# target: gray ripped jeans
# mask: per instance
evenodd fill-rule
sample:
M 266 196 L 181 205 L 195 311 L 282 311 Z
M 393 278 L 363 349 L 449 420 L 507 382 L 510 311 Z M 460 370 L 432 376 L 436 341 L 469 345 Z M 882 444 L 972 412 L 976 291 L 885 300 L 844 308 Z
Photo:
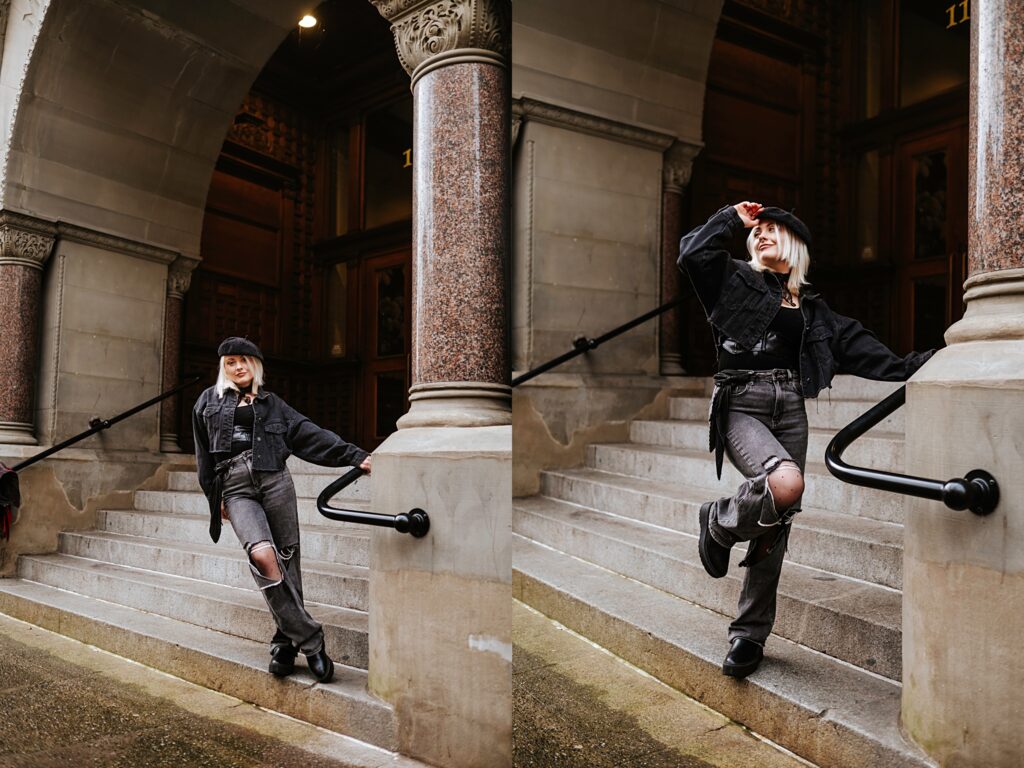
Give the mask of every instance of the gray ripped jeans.
M 777 370 L 756 372 L 747 383 L 732 385 L 724 432 L 726 454 L 731 462 L 746 478 L 734 495 L 717 500 L 709 513 L 709 532 L 721 545 L 730 546 L 749 540 L 748 561 L 759 536 L 773 536 L 773 546 L 766 558 L 748 564 L 738 604 L 737 616 L 729 628 L 729 641 L 741 636 L 764 645 L 774 624 L 776 609 L 776 594 L 792 518 L 800 509 L 799 501 L 781 512 L 777 510 L 768 484 L 768 474 L 785 461 L 793 462 L 804 472 L 808 440 L 808 422 L 798 377 L 793 371 Z
M 250 558 L 249 566 L 257 585 L 264 597 L 277 627 L 271 646 L 292 645 L 305 654 L 317 653 L 323 645 L 323 632 L 321 624 L 311 617 L 304 605 L 302 592 L 297 504 L 293 481 L 287 469 L 275 472 L 253 471 L 251 451 L 247 451 L 217 466 L 223 473 L 223 498 L 233 530 Z M 274 553 L 280 578 L 267 578 L 253 563 L 252 552 L 269 549 Z

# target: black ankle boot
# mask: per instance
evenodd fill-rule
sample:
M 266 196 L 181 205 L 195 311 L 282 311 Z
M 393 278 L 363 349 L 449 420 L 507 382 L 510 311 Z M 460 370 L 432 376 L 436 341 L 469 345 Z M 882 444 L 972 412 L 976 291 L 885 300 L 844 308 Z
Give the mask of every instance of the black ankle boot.
M 271 653 L 272 658 L 269 667 L 269 671 L 276 676 L 280 677 L 289 676 L 294 670 L 294 664 L 298 651 L 297 649 L 290 645 L 277 645 L 272 648 Z
M 698 542 L 698 548 L 701 561 L 708 574 L 714 578 L 722 578 L 727 574 L 729 565 L 730 549 L 718 543 L 711 534 L 709 528 L 709 515 L 714 502 L 706 502 L 701 507 L 699 513 L 699 520 L 700 532 Z
M 723 663 L 723 674 L 737 678 L 743 678 L 755 671 L 763 659 L 763 647 L 754 641 L 740 636 L 732 640 L 731 647 Z
M 326 649 L 324 644 L 318 652 L 311 654 L 306 654 L 307 666 L 320 683 L 329 683 L 333 677 L 334 669 L 333 662 L 327 654 Z

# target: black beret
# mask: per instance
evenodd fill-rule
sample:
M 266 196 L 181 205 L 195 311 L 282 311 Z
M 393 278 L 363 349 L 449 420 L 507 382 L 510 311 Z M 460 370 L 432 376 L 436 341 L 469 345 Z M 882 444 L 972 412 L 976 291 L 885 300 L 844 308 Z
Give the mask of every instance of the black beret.
M 777 207 L 764 207 L 757 216 L 758 220 L 763 219 L 771 220 L 784 225 L 792 232 L 797 235 L 809 248 L 812 242 L 810 230 L 804 223 L 792 213 Z
M 222 341 L 218 348 L 218 356 L 222 357 L 234 355 L 239 356 L 247 356 L 254 357 L 262 361 L 263 356 L 258 346 L 246 338 L 238 337 L 230 337 Z

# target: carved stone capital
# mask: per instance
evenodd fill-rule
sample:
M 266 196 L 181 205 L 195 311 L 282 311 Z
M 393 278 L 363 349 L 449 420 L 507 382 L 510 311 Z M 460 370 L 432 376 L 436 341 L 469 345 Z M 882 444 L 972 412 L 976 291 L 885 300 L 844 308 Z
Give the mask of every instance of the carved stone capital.
M 693 144 L 677 141 L 664 153 L 663 170 L 663 179 L 664 191 L 668 193 L 680 194 L 689 183 L 691 177 L 693 160 L 703 147 L 703 144 Z
M 381 14 L 391 23 L 399 59 L 405 69 L 412 77 L 413 83 L 427 71 L 448 63 L 468 61 L 479 61 L 507 66 L 511 39 L 511 0 L 371 0 Z
M 168 272 L 167 294 L 169 298 L 181 300 L 189 288 L 192 274 L 200 260 L 184 256 L 179 256 L 169 265 Z
M 40 270 L 52 252 L 56 237 L 57 229 L 55 224 L 31 216 L 10 211 L 0 211 L 0 265 L 11 264 L 26 266 Z

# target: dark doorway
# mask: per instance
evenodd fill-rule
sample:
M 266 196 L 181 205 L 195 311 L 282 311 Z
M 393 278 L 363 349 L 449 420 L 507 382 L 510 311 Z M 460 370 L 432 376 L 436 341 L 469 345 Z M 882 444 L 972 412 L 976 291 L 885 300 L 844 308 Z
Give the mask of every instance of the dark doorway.
M 316 422 L 371 450 L 394 429 L 394 420 L 406 410 L 409 321 L 407 293 L 410 275 L 412 188 L 412 103 L 408 77 L 398 62 L 389 25 L 366 0 L 330 0 L 313 11 L 318 23 L 312 28 L 295 27 L 265 67 L 237 113 L 211 181 L 201 247 L 202 259 L 185 299 L 182 371 L 202 374 L 211 384 L 216 374 L 216 345 L 227 335 L 245 335 L 260 344 L 266 359 L 266 386 Z M 184 450 L 192 450 L 187 403 L 179 427 Z M 371 282 L 385 256 L 390 259 L 387 286 Z

